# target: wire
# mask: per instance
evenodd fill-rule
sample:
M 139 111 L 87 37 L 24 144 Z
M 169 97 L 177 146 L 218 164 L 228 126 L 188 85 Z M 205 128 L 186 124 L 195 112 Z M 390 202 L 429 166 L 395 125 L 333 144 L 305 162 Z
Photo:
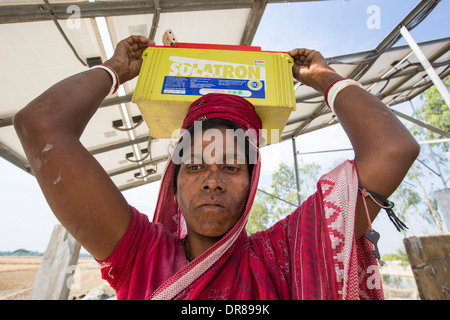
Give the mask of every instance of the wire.
M 134 126 L 125 128 L 115 127 L 117 126 L 112 125 L 112 129 L 113 128 L 119 131 L 124 131 L 124 132 L 136 129 L 137 127 L 143 123 L 143 118 L 141 118 Z
M 43 0 L 46 6 L 48 11 L 50 12 L 51 16 L 52 19 L 59 31 L 71 49 L 75 56 L 80 62 L 83 66 L 88 66 L 87 63 L 82 60 L 69 40 L 61 27 L 48 1 L 49 0 Z
M 154 161 L 153 160 L 151 153 L 151 146 L 153 138 L 154 137 L 150 136 L 148 137 L 147 146 L 147 154 L 142 158 L 138 160 L 133 160 L 126 157 L 124 158 L 130 162 L 137 163 L 138 163 L 142 161 L 148 159 L 146 158 L 150 158 L 150 161 Z
M 146 170 L 147 172 L 148 173 L 144 176 L 142 176 L 141 177 L 140 172 L 134 175 L 136 176 L 133 176 L 137 179 L 139 179 L 143 180 L 148 177 L 157 173 L 158 169 L 158 165 L 156 163 L 155 165 L 155 169 Z M 151 171 L 153 170 L 154 172 Z

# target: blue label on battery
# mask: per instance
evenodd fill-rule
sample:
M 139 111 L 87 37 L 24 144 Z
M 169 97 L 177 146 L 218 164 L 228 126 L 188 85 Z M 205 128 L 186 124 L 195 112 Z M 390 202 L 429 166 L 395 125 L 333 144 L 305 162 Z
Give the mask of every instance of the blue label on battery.
M 252 80 L 244 79 L 233 79 L 211 78 L 189 77 L 166 76 L 163 85 L 161 93 L 163 94 L 184 95 L 204 95 L 210 93 L 219 93 L 239 95 L 245 98 L 250 98 L 265 99 L 265 81 L 253 79 Z

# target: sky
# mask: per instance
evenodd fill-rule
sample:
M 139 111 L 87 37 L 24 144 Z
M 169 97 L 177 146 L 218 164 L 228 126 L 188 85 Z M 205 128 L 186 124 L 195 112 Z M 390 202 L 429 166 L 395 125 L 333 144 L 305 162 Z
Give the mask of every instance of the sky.
M 326 57 L 341 55 L 374 49 L 379 43 L 413 8 L 420 1 L 404 0 L 350 0 L 296 3 L 268 4 L 252 44 L 261 46 L 263 50 L 288 51 L 297 47 L 303 47 L 318 50 Z M 0 196 L 2 200 L 2 207 L 0 211 L 0 251 L 12 251 L 20 248 L 42 252 L 46 249 L 52 230 L 58 222 L 50 210 L 34 177 L 19 169 L 0 157 Z M 301 152 L 347 148 L 352 146 L 339 124 L 334 126 L 301 136 L 296 139 L 297 150 Z M 425 21 L 410 33 L 417 42 L 432 40 L 450 36 L 448 25 L 450 14 L 450 1 L 443 0 Z M 273 146 L 262 148 L 262 175 L 260 187 L 269 189 L 271 176 L 281 162 L 293 165 L 292 140 Z M 154 209 L 160 182 L 156 182 L 123 192 L 128 202 L 151 217 Z M 381 212 L 374 225 L 381 234 L 379 246 L 381 254 L 391 253 L 403 247 L 402 237 L 388 221 L 387 216 Z M 337 161 L 353 158 L 353 151 L 299 156 L 298 161 L 319 163 L 323 168 L 329 168 Z M 411 113 L 410 103 L 404 103 L 393 108 L 407 114 Z M 418 107 L 421 103 L 419 99 L 413 99 L 413 104 Z M 405 45 L 403 38 L 395 45 Z M 375 13 L 379 19 L 374 20 Z

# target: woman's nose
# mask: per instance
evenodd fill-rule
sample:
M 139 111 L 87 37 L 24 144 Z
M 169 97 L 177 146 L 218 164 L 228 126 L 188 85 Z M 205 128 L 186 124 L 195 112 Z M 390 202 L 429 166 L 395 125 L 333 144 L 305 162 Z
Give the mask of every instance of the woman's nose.
M 218 170 L 211 169 L 213 170 L 207 170 L 209 171 L 203 182 L 201 187 L 202 191 L 213 191 L 224 192 L 226 189 L 226 183 L 225 179 L 219 174 Z

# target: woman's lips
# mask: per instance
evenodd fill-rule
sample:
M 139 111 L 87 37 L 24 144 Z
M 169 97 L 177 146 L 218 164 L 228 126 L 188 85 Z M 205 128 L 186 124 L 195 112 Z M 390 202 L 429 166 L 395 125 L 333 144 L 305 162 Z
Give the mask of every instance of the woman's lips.
M 213 203 L 206 203 L 199 206 L 199 209 L 206 210 L 222 210 L 226 209 L 222 205 Z

